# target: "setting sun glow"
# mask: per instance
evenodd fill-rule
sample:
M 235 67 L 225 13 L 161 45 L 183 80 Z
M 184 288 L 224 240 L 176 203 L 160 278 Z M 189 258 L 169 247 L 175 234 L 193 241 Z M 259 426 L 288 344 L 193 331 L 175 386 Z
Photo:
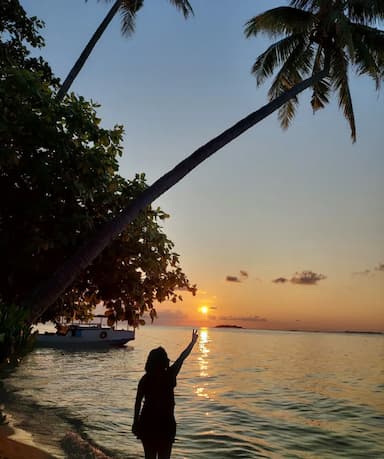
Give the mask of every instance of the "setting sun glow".
M 200 307 L 200 311 L 203 315 L 207 315 L 208 313 L 208 307 L 204 305 Z

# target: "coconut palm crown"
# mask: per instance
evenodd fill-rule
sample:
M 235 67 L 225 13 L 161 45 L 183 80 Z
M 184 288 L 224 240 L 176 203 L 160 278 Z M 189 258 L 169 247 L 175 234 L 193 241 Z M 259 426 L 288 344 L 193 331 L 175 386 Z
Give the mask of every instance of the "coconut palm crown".
M 137 12 L 144 6 L 144 0 L 120 0 L 119 10 L 121 14 L 121 30 L 123 35 L 130 36 L 135 30 L 135 20 Z M 184 16 L 186 19 L 189 15 L 193 15 L 193 10 L 188 0 L 169 0 Z
M 247 38 L 263 33 L 274 39 L 280 38 L 257 58 L 252 68 L 258 87 L 269 77 L 275 75 L 267 96 L 272 100 L 312 74 L 315 74 L 325 67 L 328 76 L 315 83 L 312 88 L 311 104 L 314 111 L 323 108 L 328 102 L 332 91 L 337 92 L 339 104 L 350 126 L 352 142 L 356 141 L 356 127 L 348 76 L 350 66 L 360 75 L 365 74 L 373 79 L 377 91 L 384 76 L 384 31 L 376 27 L 384 18 L 384 0 L 290 0 L 290 6 L 274 8 L 254 17 L 245 24 L 245 34 Z M 279 109 L 278 115 L 282 128 L 287 128 L 294 117 L 299 98 L 294 97 Z

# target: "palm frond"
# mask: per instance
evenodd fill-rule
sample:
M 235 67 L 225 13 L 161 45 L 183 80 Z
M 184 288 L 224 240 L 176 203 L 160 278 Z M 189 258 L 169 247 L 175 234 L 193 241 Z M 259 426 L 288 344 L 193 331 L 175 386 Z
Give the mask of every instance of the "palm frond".
M 308 12 L 294 8 L 288 7 L 279 7 L 266 11 L 266 12 L 252 18 L 245 25 L 244 32 L 247 38 L 254 36 L 260 33 L 264 33 L 271 37 L 301 33 L 303 33 L 310 30 L 314 22 L 314 18 L 312 14 Z
M 274 99 L 302 81 L 307 74 L 311 71 L 311 64 L 313 56 L 313 47 L 305 40 L 300 40 L 283 65 L 275 78 L 268 93 L 270 100 Z M 279 109 L 278 116 L 281 125 L 283 129 L 287 129 L 294 117 L 296 112 L 296 108 L 298 104 L 298 99 L 297 97 L 290 100 Z
M 332 54 L 331 63 L 331 75 L 334 88 L 339 92 L 339 106 L 343 111 L 345 117 L 350 125 L 352 142 L 356 142 L 356 127 L 353 108 L 348 79 L 348 58 L 344 51 L 339 49 L 335 49 Z
M 297 35 L 291 35 L 291 36 L 284 38 L 271 46 L 257 58 L 252 68 L 252 73 L 256 78 L 256 82 L 258 86 L 264 82 L 266 78 L 271 76 L 276 68 L 286 61 L 293 50 L 297 47 L 301 37 Z
M 297 107 L 299 102 L 297 95 L 296 97 L 292 98 L 286 103 L 278 110 L 278 117 L 281 127 L 285 130 L 286 128 L 287 130 L 295 116 Z
M 144 4 L 144 0 L 122 0 L 120 5 L 121 19 L 121 30 L 123 35 L 129 36 L 133 34 L 135 30 L 135 25 L 136 15 L 138 11 L 142 8 Z M 170 0 L 171 4 L 172 4 L 183 13 L 184 17 L 187 18 L 190 14 L 194 14 L 192 7 L 188 0 Z M 111 0 L 104 0 L 109 1 Z
M 329 95 L 331 90 L 331 86 L 327 80 L 322 80 L 318 82 L 313 86 L 313 92 L 311 98 L 311 105 L 314 112 L 325 107 L 325 105 L 329 103 Z
M 352 24 L 351 28 L 356 50 L 355 55 L 355 62 L 359 74 L 365 74 L 371 77 L 375 82 L 377 91 L 379 89 L 384 77 L 384 32 L 382 31 L 368 26 Z
M 378 58 L 384 58 L 384 31 L 372 27 L 361 25 L 355 24 L 351 24 L 351 28 L 354 39 L 357 42 L 364 41 L 364 42 L 372 54 Z
M 364 24 L 370 24 L 378 19 L 384 19 L 384 2 L 381 0 L 348 0 L 347 5 L 348 12 L 348 16 L 351 20 L 360 22 Z
M 325 51 L 322 46 L 318 46 L 316 52 L 316 54 L 313 61 L 313 73 L 317 73 L 318 72 L 324 67 L 325 57 Z
M 121 30 L 123 35 L 128 36 L 132 35 L 135 30 L 135 21 L 137 12 L 143 7 L 144 0 L 122 0 L 120 7 L 121 17 Z
M 380 90 L 381 83 L 384 77 L 384 73 L 383 70 L 380 70 L 380 67 L 374 56 L 366 45 L 363 41 L 356 44 L 355 62 L 357 69 L 358 74 L 361 75 L 365 74 L 371 77 L 375 81 L 376 90 Z
M 285 61 L 275 78 L 268 93 L 270 100 L 274 99 L 286 91 L 290 89 L 296 84 L 303 80 L 305 76 L 309 74 L 312 70 L 313 46 L 308 44 L 304 41 L 298 41 L 296 46 Z
M 329 103 L 329 95 L 331 88 L 330 83 L 324 79 L 319 81 L 314 84 L 313 89 L 311 100 L 311 105 L 314 112 L 325 107 L 326 104 Z M 313 75 L 319 72 L 323 69 L 325 60 L 323 47 L 319 46 L 317 49 L 316 55 L 314 59 L 313 70 Z
M 384 19 L 384 4 L 382 0 L 347 0 L 336 4 L 331 0 L 290 0 L 290 6 L 297 8 L 302 9 L 316 13 L 323 9 L 335 8 L 343 10 L 346 15 L 350 20 L 359 22 L 365 24 L 369 24 L 377 20 Z
M 314 111 L 323 108 L 329 102 L 331 90 L 337 92 L 339 105 L 350 126 L 352 140 L 356 141 L 356 129 L 354 113 L 348 79 L 348 69 L 352 64 L 359 74 L 365 74 L 373 78 L 378 90 L 384 78 L 384 31 L 377 29 L 384 17 L 384 0 L 290 0 L 288 7 L 276 8 L 254 17 L 246 23 L 244 32 L 247 37 L 256 36 L 261 33 L 280 39 L 259 56 L 253 66 L 252 71 L 259 85 L 278 70 L 269 91 L 269 97 L 274 98 L 284 93 L 302 80 L 309 71 L 314 75 L 328 75 L 312 85 L 311 105 Z M 294 117 L 298 101 L 294 98 L 279 109 L 279 119 L 285 129 Z M 314 56 L 315 45 L 317 50 Z
M 327 2 L 329 5 L 329 0 L 290 0 L 290 5 L 297 8 L 306 10 L 308 11 L 317 12 L 321 9 L 319 8 L 326 6 Z
M 174 6 L 182 12 L 185 18 L 187 18 L 190 14 L 193 15 L 194 15 L 194 13 L 193 9 L 188 0 L 169 0 Z
M 354 61 L 354 54 L 355 54 L 353 37 L 351 30 L 351 23 L 347 17 L 339 11 L 337 10 L 329 15 L 331 23 L 335 24 L 336 33 L 334 39 L 336 42 L 333 44 L 343 49 L 346 48 L 348 52 L 351 63 Z

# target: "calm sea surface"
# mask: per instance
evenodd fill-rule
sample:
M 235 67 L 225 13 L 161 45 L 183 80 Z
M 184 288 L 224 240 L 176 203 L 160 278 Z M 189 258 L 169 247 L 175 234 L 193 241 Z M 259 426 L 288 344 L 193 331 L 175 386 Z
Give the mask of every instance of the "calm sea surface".
M 198 459 L 223 458 L 384 458 L 384 335 L 284 332 L 224 329 L 201 329 L 199 340 L 179 375 L 176 391 L 176 414 L 178 429 L 172 457 Z M 148 351 L 162 344 L 173 361 L 190 341 L 190 329 L 148 326 L 138 330 L 136 340 L 127 348 L 76 352 L 48 349 L 38 349 L 28 356 L 21 366 L 4 380 L 8 393 L 6 405 L 26 429 L 35 433 L 39 442 L 48 446 L 57 457 L 64 457 L 56 441 L 69 431 L 77 432 L 94 442 L 115 458 L 143 458 L 141 445 L 131 433 L 132 416 L 137 384 L 142 374 Z

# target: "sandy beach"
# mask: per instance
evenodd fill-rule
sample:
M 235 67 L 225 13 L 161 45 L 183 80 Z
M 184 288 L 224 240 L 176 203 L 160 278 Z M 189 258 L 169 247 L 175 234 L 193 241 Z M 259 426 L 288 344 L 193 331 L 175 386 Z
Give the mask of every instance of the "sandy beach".
M 57 457 L 44 450 L 41 446 L 36 446 L 33 442 L 32 437 L 27 431 L 14 427 L 10 424 L 0 426 L 0 459 L 54 459 Z M 112 459 L 99 449 L 83 439 L 78 435 L 74 433 L 68 432 L 62 439 L 63 448 L 66 453 L 66 457 L 73 459 L 83 459 L 84 457 L 98 459 Z
M 0 425 L 0 459 L 54 459 L 67 457 L 73 459 L 82 459 L 86 457 L 96 459 L 111 459 L 111 457 L 105 453 L 89 440 L 85 440 L 78 434 L 74 432 L 68 431 L 59 436 L 58 440 L 47 445 L 39 443 L 38 439 L 40 435 L 32 434 L 33 430 L 20 425 L 16 418 L 8 411 L 6 414 L 6 424 Z
M 8 425 L 2 425 L 0 428 L 0 459 L 54 459 L 54 456 L 31 444 L 31 442 L 26 438 L 24 439 L 22 433 Z

